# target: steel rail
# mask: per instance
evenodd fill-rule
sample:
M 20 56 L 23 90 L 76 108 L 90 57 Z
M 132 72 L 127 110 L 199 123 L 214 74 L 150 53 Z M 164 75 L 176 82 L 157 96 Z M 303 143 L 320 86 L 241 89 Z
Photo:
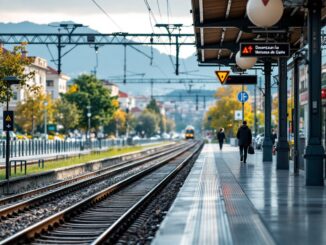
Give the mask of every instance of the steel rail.
M 176 176 L 179 172 L 189 161 L 191 159 L 200 151 L 201 147 L 200 147 L 191 155 L 190 155 L 185 159 L 167 176 L 161 181 L 149 192 L 135 204 L 126 212 L 114 223 L 95 240 L 92 244 L 93 245 L 103 244 L 105 242 L 109 243 L 113 241 L 116 237 L 117 233 L 121 233 L 122 227 L 127 226 L 128 222 L 130 224 L 135 218 L 139 212 L 142 207 L 146 206 L 147 203 L 161 190 Z
M 12 244 L 25 243 L 30 241 L 37 236 L 45 231 L 50 230 L 56 227 L 80 213 L 89 208 L 93 206 L 97 203 L 107 198 L 111 195 L 118 192 L 125 187 L 138 180 L 169 162 L 173 159 L 181 155 L 189 150 L 194 148 L 197 142 L 183 148 L 183 149 L 161 160 L 153 166 L 150 167 L 110 186 L 75 204 L 74 205 L 51 216 L 31 226 L 0 242 L 0 245 L 8 244 Z
M 182 148 L 182 144 L 181 146 L 169 148 L 168 150 L 153 155 L 142 159 L 125 163 L 125 162 L 118 164 L 114 166 L 111 166 L 104 170 L 104 169 L 89 174 L 89 178 L 84 178 L 80 180 L 76 181 L 53 190 L 20 202 L 14 204 L 9 206 L 5 206 L 4 208 L 0 209 L 0 217 L 3 218 L 9 217 L 14 214 L 19 212 L 23 212 L 29 208 L 41 205 L 56 197 L 62 196 L 77 190 L 91 185 L 99 182 L 107 178 L 129 170 L 154 160 L 172 153 Z M 103 173 L 98 174 L 102 171 Z
M 116 163 L 112 163 L 116 166 L 108 166 L 98 170 L 93 171 L 89 173 L 83 174 L 70 179 L 61 181 L 53 184 L 31 190 L 6 197 L 0 199 L 0 210 L 3 205 L 10 203 L 16 202 L 22 199 L 37 195 L 38 194 L 46 192 L 71 183 L 97 175 L 101 173 L 109 170 L 115 167 L 132 162 L 138 160 L 145 159 L 145 157 L 153 156 L 157 154 L 166 151 L 164 150 L 172 149 L 176 145 L 166 145 L 164 146 L 156 147 L 159 149 L 157 152 L 151 153 L 141 156 L 126 160 L 121 160 L 123 161 Z M 136 153 L 143 153 L 151 148 L 137 152 L 129 153 L 128 154 L 100 159 L 92 161 L 86 163 L 99 162 L 112 161 L 117 160 L 122 157 L 129 157 Z

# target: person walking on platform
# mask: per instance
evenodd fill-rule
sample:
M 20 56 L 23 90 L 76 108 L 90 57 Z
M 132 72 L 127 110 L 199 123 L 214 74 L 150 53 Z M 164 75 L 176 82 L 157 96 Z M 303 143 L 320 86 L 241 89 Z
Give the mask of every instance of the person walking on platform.
M 220 150 L 222 150 L 224 141 L 226 137 L 225 136 L 224 129 L 222 128 L 221 127 L 218 133 L 217 132 L 217 137 L 219 144 Z
M 272 133 L 271 137 L 272 143 L 272 152 L 274 156 L 276 152 L 276 145 L 275 145 L 277 137 L 276 131 L 273 129 L 272 128 Z
M 241 163 L 246 163 L 247 157 L 248 147 L 251 145 L 252 141 L 252 135 L 251 131 L 247 125 L 247 122 L 245 121 L 244 120 L 242 125 L 238 130 L 237 135 L 238 143 L 240 150 L 240 159 Z

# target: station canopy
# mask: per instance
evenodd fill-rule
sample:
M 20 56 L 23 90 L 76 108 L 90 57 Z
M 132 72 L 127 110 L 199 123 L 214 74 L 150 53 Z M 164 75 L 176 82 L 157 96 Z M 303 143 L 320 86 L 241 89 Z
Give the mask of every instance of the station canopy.
M 251 23 L 246 13 L 247 0 L 192 0 L 192 10 L 195 34 L 198 62 L 204 65 L 222 65 L 231 66 L 235 64 L 235 56 L 238 51 L 241 42 L 286 42 L 290 43 L 291 54 L 304 47 L 307 42 L 307 11 L 303 6 L 306 1 L 298 0 L 284 0 L 284 13 L 280 21 L 274 26 L 267 29 L 258 27 Z M 326 10 L 324 6 L 322 10 L 322 26 L 326 21 Z

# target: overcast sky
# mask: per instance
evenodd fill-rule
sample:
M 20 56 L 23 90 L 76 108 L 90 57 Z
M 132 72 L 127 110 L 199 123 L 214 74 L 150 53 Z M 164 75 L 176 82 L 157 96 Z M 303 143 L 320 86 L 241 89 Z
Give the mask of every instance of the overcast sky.
M 112 18 L 118 24 L 119 28 L 94 4 L 92 0 L 0 0 L 0 22 L 13 22 L 30 21 L 38 23 L 47 23 L 57 21 L 70 20 L 87 25 L 102 32 L 120 31 L 119 26 L 123 31 L 134 32 L 151 32 L 148 10 L 145 4 L 144 0 L 95 0 Z M 167 6 L 167 2 L 169 6 L 170 23 L 182 23 L 186 25 L 191 25 L 192 21 L 190 12 L 190 0 L 147 0 L 158 23 L 168 23 Z
M 0 23 L 29 21 L 41 24 L 45 24 L 58 21 L 73 21 L 77 23 L 81 23 L 103 33 L 107 33 L 120 31 L 134 33 L 151 33 L 152 29 L 149 18 L 149 14 L 144 0 L 95 0 L 105 11 L 109 16 L 105 15 L 94 3 L 92 0 L 0 0 Z M 157 23 L 180 23 L 185 25 L 182 32 L 193 33 L 192 22 L 192 18 L 190 13 L 191 5 L 190 0 L 147 0 L 151 8 Z M 194 48 L 188 48 L 182 50 L 182 56 L 186 57 L 190 55 L 194 52 Z M 164 31 L 154 28 L 155 32 L 159 32 Z M 151 17 L 152 24 L 155 24 L 153 17 Z

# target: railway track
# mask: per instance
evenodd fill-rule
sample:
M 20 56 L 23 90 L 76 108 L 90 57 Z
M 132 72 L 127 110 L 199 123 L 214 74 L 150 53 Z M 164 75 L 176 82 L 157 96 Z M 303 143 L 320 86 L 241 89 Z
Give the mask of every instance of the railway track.
M 167 184 L 199 151 L 202 145 L 197 142 L 187 146 L 172 155 L 168 158 L 162 159 L 154 165 L 149 167 L 122 180 L 92 195 L 70 207 L 49 217 L 18 233 L 2 241 L 0 244 L 11 244 L 32 242 L 34 244 L 99 244 L 105 241 L 113 242 L 128 223 L 139 213 L 143 206 L 147 204 L 155 194 Z
M 0 216 L 2 220 L 0 223 L 0 239 L 3 239 L 16 233 L 60 211 L 101 190 L 142 170 L 147 168 L 156 163 L 174 156 L 180 154 L 189 143 L 185 145 L 183 144 L 168 149 L 160 153 L 126 164 L 121 164 L 112 168 L 105 172 L 87 179 L 82 180 L 36 196 L 11 205 L 3 208 L 0 211 Z
M 91 184 L 101 180 L 109 175 L 116 174 L 118 173 L 152 160 L 179 149 L 183 145 L 172 145 L 174 146 L 164 147 L 159 151 L 148 155 L 139 157 L 108 166 L 99 170 L 88 173 L 66 180 L 61 181 L 44 187 L 39 188 L 0 199 L 0 218 L 5 218 L 15 212 L 20 211 L 28 207 L 24 204 L 37 204 L 33 201 L 36 201 L 40 199 L 44 199 L 47 195 L 40 195 L 52 191 L 53 193 L 49 194 L 52 198 L 55 193 L 60 193 L 61 190 L 65 189 L 66 186 L 70 186 L 67 188 L 80 187 L 83 185 Z M 27 199 L 32 197 L 36 197 L 35 199 L 27 201 Z M 25 201 L 29 203 L 25 203 Z

